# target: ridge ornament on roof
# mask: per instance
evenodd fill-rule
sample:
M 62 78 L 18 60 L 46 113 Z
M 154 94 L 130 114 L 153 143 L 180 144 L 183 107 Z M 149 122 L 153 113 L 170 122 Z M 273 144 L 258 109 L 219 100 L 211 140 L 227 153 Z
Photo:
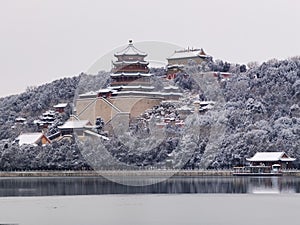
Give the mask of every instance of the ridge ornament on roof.
M 143 52 L 139 50 L 135 47 L 134 46 L 131 39 L 130 41 L 129 39 L 129 43 L 127 47 L 123 50 L 119 52 L 117 52 L 114 54 L 117 58 L 117 56 L 128 55 L 137 55 L 145 57 L 147 56 L 147 53 Z

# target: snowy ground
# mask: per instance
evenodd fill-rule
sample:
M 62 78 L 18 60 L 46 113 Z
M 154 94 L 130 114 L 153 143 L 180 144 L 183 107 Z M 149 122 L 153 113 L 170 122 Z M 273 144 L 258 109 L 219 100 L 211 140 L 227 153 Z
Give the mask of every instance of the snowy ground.
M 0 224 L 48 225 L 98 225 L 102 224 L 109 225 L 133 225 L 138 224 L 155 225 L 159 224 L 166 225 L 189 225 L 193 224 L 216 225 L 247 225 L 260 224 L 269 225 L 285 224 L 298 221 L 299 218 L 298 213 L 300 206 L 300 195 L 296 194 L 286 195 L 277 195 L 269 194 L 256 195 L 218 194 L 212 195 L 208 194 L 168 195 L 151 195 L 113 195 L 91 196 L 46 197 L 22 197 L 0 198 Z

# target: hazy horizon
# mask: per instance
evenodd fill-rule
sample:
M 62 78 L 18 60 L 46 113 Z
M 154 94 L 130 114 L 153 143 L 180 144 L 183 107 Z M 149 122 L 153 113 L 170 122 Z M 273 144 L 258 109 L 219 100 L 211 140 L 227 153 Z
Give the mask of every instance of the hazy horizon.
M 87 71 L 100 57 L 125 44 L 132 38 L 135 42 L 152 41 L 161 41 L 184 47 L 202 48 L 215 59 L 221 59 L 229 62 L 246 64 L 253 61 L 263 62 L 273 58 L 283 59 L 299 55 L 300 47 L 298 43 L 300 36 L 300 2 L 296 0 L 266 0 L 262 1 L 214 0 L 208 2 L 200 0 L 174 1 L 142 1 L 134 0 L 107 2 L 92 0 L 88 1 L 80 0 L 75 1 L 67 0 L 58 1 L 52 0 L 25 0 L 3 0 L 0 9 L 1 20 L 0 65 L 3 81 L 0 87 L 0 97 L 25 91 L 27 87 L 47 83 L 59 78 L 74 76 Z

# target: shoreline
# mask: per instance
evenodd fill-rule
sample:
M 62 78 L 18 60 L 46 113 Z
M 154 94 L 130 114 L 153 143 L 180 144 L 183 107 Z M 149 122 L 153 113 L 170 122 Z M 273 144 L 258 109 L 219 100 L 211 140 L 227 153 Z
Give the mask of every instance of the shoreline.
M 3 177 L 107 177 L 105 176 L 117 177 L 121 176 L 126 177 L 181 177 L 214 176 L 218 176 L 223 177 L 233 176 L 233 170 L 102 170 L 98 171 L 0 171 L 0 178 Z M 296 177 L 300 176 L 300 170 L 292 170 L 290 171 L 283 171 L 283 176 L 296 176 Z

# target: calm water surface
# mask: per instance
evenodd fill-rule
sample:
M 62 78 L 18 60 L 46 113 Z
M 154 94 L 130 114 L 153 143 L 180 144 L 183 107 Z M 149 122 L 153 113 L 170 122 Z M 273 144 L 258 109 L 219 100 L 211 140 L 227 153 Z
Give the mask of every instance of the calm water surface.
M 66 195 L 93 195 L 116 194 L 154 194 L 207 193 L 235 193 L 239 194 L 244 193 L 300 193 L 300 178 L 296 177 L 172 177 L 167 180 L 150 185 L 142 186 L 126 186 L 106 179 L 101 177 L 64 177 L 62 178 L 0 178 L 0 197 L 9 196 L 43 196 Z M 157 178 L 135 178 L 141 184 L 149 182 L 149 179 L 153 179 L 152 182 Z

